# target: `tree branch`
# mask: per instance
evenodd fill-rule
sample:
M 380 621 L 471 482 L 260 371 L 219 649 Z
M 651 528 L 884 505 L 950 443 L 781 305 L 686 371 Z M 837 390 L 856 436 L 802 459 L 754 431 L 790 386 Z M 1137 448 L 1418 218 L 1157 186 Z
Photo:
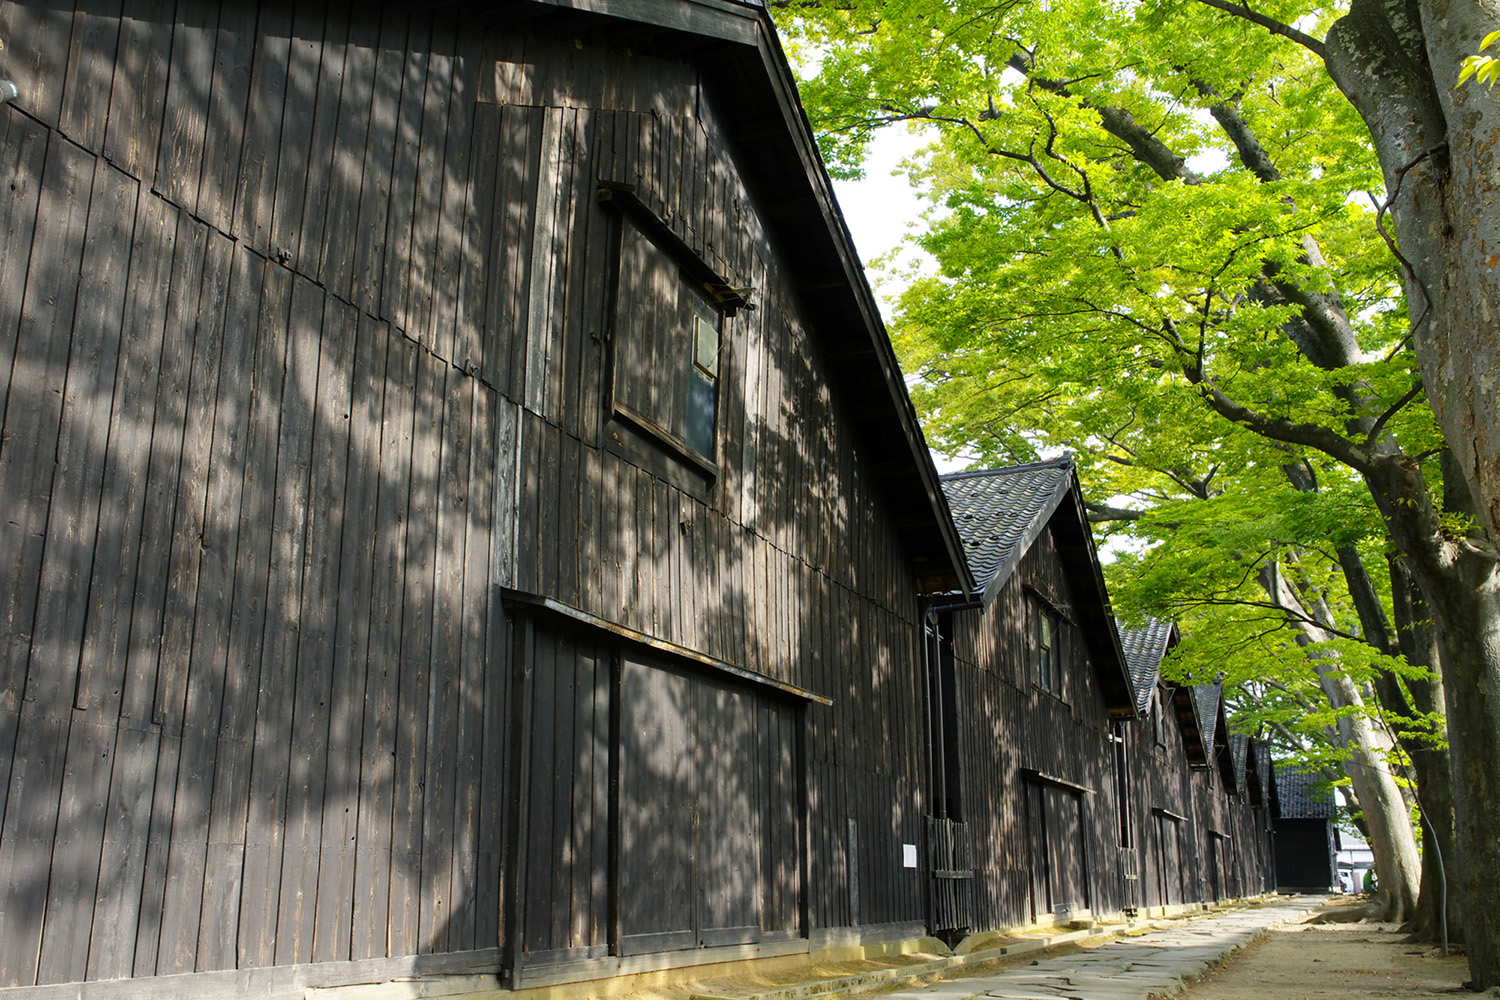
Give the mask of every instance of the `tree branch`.
M 1199 0 L 1199 2 L 1265 28 L 1275 34 L 1286 38 L 1310 50 L 1320 58 L 1325 58 L 1325 48 L 1323 42 L 1287 24 L 1253 10 L 1248 5 L 1241 3 L 1232 3 L 1227 0 Z
M 1370 446 L 1376 441 L 1385 424 L 1407 405 L 1423 392 L 1425 386 L 1419 379 L 1404 395 L 1380 414 L 1371 426 L 1366 436 L 1365 445 Z
M 1182 363 L 1183 374 L 1216 412 L 1264 437 L 1291 444 L 1303 445 L 1321 451 L 1362 473 L 1370 469 L 1371 457 L 1364 448 L 1322 425 L 1274 417 L 1249 408 L 1230 397 L 1203 371 L 1202 365 Z M 1188 358 L 1194 357 L 1194 352 L 1182 345 L 1178 352 Z
M 1034 75 L 1034 63 L 1029 53 L 1024 56 L 1018 52 L 1008 60 L 1008 66 L 1024 74 L 1032 84 L 1046 91 L 1078 100 L 1080 105 L 1099 114 L 1105 130 L 1125 142 L 1134 158 L 1154 171 L 1164 180 L 1179 180 L 1189 184 L 1201 184 L 1203 179 L 1188 167 L 1185 159 L 1174 152 L 1148 129 L 1138 123 L 1130 112 L 1123 108 L 1100 104 L 1073 94 L 1063 82 Z
M 1087 518 L 1090 523 L 1117 522 L 1130 522 L 1139 520 L 1146 512 L 1142 511 L 1115 507 L 1104 504 L 1085 501 L 1084 506 L 1087 513 Z

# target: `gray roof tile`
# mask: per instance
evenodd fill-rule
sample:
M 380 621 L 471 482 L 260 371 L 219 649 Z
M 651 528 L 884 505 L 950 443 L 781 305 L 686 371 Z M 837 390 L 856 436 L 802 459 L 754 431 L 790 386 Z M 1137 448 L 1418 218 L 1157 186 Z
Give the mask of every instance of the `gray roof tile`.
M 1325 819 L 1334 816 L 1334 795 L 1331 788 L 1325 787 L 1320 790 L 1318 786 L 1325 784 L 1318 774 L 1285 765 L 1276 765 L 1274 770 L 1280 817 L 1286 819 Z
M 1234 765 L 1236 788 L 1243 792 L 1246 788 L 1246 772 L 1249 747 L 1249 741 L 1246 735 L 1239 733 L 1231 733 L 1229 743 Z
M 1073 470 L 1071 455 L 1059 459 L 1012 467 L 952 474 L 942 477 L 942 485 L 979 591 L 991 592 L 991 584 L 1008 577 L 1071 486 Z
M 1193 687 L 1195 707 L 1206 751 L 1212 757 L 1217 735 L 1217 718 L 1219 703 L 1222 693 L 1222 683 L 1216 682 L 1211 684 L 1200 684 Z
M 1173 627 L 1169 619 L 1147 619 L 1145 627 L 1135 630 L 1118 629 L 1136 697 L 1137 712 L 1145 712 L 1150 704 L 1160 673 L 1160 665 L 1166 651 Z

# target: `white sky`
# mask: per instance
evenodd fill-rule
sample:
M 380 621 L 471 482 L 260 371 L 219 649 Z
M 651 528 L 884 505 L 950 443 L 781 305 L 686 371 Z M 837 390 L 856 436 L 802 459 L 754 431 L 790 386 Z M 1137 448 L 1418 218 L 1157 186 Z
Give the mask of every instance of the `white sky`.
M 863 181 L 834 181 L 835 193 L 881 306 L 883 316 L 888 320 L 891 312 L 889 299 L 899 294 L 901 287 L 870 266 L 871 262 L 896 247 L 908 233 L 910 226 L 918 222 L 924 205 L 906 177 L 894 175 L 901 162 L 922 147 L 928 141 L 900 126 L 881 128 L 872 142 Z
M 882 129 L 871 144 L 863 181 L 833 181 L 835 193 L 880 306 L 883 317 L 889 322 L 893 301 L 905 287 L 905 282 L 872 266 L 871 262 L 897 247 L 919 221 L 925 205 L 904 175 L 894 175 L 902 161 L 922 147 L 927 140 L 898 126 Z M 950 461 L 934 450 L 932 457 L 940 473 L 961 471 L 968 463 L 961 461 Z M 909 249 L 902 257 L 909 257 L 917 251 Z

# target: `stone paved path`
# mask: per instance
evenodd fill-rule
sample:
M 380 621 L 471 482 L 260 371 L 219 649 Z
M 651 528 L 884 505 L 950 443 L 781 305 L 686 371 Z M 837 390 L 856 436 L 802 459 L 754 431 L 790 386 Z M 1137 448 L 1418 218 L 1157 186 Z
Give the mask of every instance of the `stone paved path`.
M 965 1000 L 974 996 L 1015 1000 L 1143 1000 L 1155 996 L 1170 996 L 1183 988 L 1184 982 L 1202 974 L 1215 962 L 1279 924 L 1298 919 L 1315 910 L 1326 897 L 1295 897 L 1258 907 L 1183 920 L 1168 927 L 1073 954 L 1038 960 L 1037 964 L 990 974 L 953 979 L 927 986 L 884 994 L 881 1000 Z

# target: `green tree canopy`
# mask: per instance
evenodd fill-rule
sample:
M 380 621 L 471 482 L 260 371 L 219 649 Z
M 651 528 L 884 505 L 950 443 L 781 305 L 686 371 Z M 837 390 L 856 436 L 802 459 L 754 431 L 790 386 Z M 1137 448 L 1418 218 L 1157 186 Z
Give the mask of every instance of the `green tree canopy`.
M 1330 75 L 1334 35 L 1352 32 L 1340 7 L 1283 2 L 1249 8 L 1226 0 L 1164 0 L 1128 4 L 1082 0 L 966 5 L 927 0 L 847 0 L 781 6 L 793 52 L 810 71 L 803 95 L 833 172 L 853 176 L 875 129 L 904 122 L 928 128 L 933 143 L 909 168 L 931 204 L 919 243 L 935 265 L 903 294 L 892 329 L 932 443 L 983 465 L 1025 461 L 1061 447 L 1077 452 L 1092 513 L 1142 550 L 1112 571 L 1115 599 L 1132 613 L 1175 614 L 1188 636 L 1178 668 L 1193 675 L 1235 649 L 1242 690 L 1284 713 L 1301 697 L 1306 733 L 1330 728 L 1302 697 L 1331 659 L 1356 690 L 1378 687 L 1403 709 L 1412 749 L 1428 742 L 1442 707 L 1423 669 L 1409 670 L 1395 652 L 1425 663 L 1420 590 L 1450 626 L 1483 629 L 1500 611 L 1466 590 L 1494 565 L 1481 531 L 1444 501 L 1464 477 L 1443 474 L 1444 440 L 1425 397 L 1415 344 L 1438 324 L 1435 295 L 1393 243 L 1397 220 L 1411 226 L 1414 178 L 1428 178 L 1432 149 L 1393 169 L 1381 139 Z M 1452 642 L 1442 658 L 1477 680 L 1497 664 Z M 1500 781 L 1482 716 L 1468 752 Z M 1261 571 L 1271 567 L 1283 598 L 1271 601 Z M 1461 573 L 1450 553 L 1478 553 Z M 1367 572 L 1394 556 L 1394 574 Z

